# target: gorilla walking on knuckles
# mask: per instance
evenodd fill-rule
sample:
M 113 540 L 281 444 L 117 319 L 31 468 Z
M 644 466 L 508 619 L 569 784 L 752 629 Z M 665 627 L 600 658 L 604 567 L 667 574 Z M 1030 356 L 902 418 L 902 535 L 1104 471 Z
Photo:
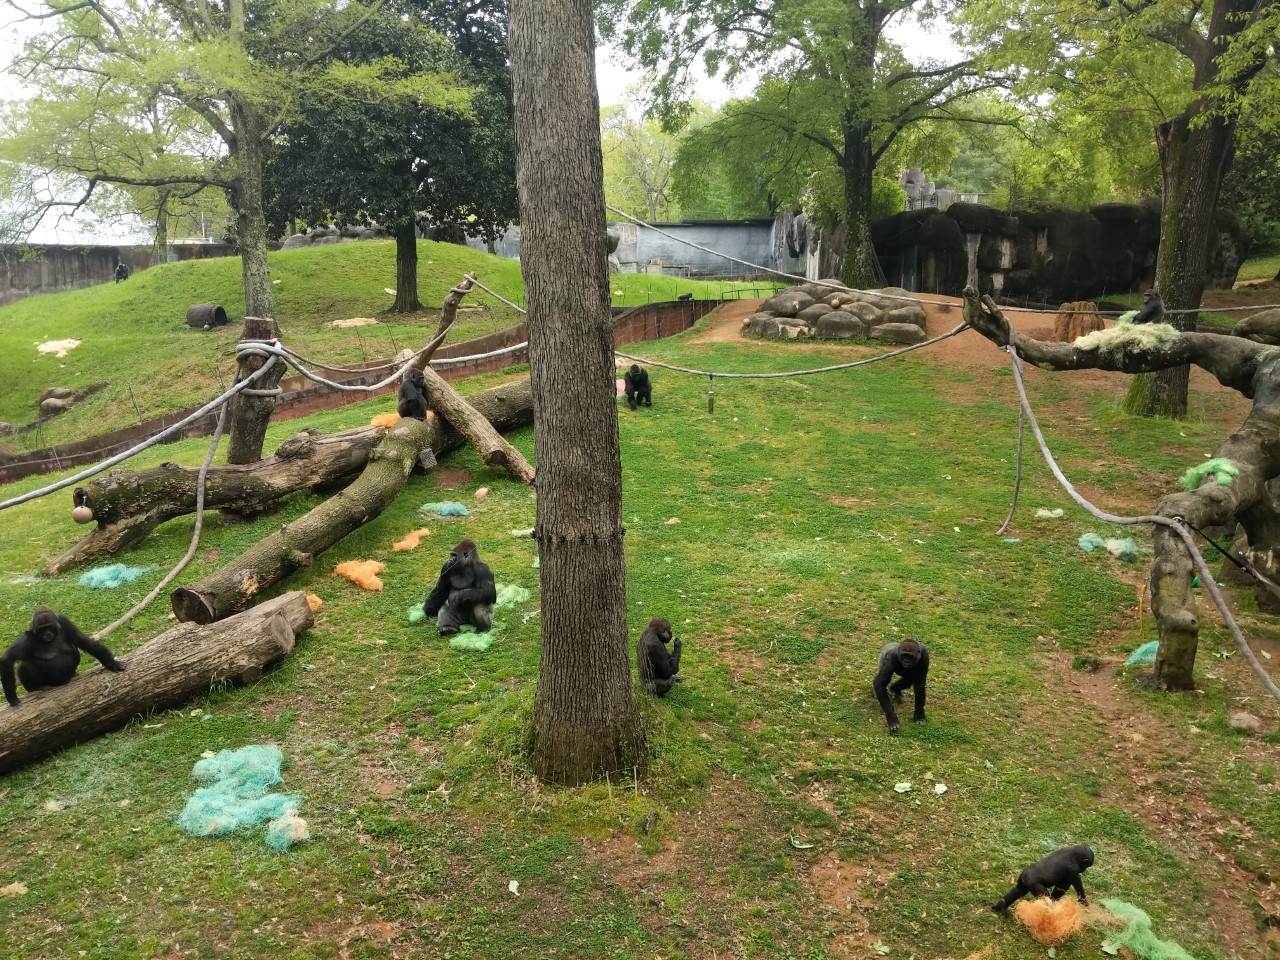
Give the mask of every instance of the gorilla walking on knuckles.
M 494 605 L 497 599 L 495 581 L 491 570 L 479 557 L 475 543 L 469 539 L 462 539 L 451 551 L 449 559 L 442 567 L 437 584 L 424 601 L 423 610 L 427 617 L 437 617 L 438 636 L 456 635 L 463 624 L 471 624 L 479 632 L 488 632 L 492 626 Z
M 651 407 L 651 396 L 652 392 L 649 376 L 646 370 L 637 364 L 632 364 L 624 376 L 624 389 L 630 409 L 635 411 L 640 403 L 647 407 Z
M 677 683 L 684 681 L 678 674 L 683 642 L 675 637 L 672 652 L 667 651 L 666 644 L 672 642 L 672 627 L 666 619 L 652 618 L 638 640 L 636 648 L 636 659 L 641 683 L 645 688 L 659 696 L 664 696 Z
M 0 680 L 6 699 L 13 708 L 19 705 L 15 681 L 15 662 L 17 666 L 17 678 L 29 693 L 64 685 L 75 675 L 81 659 L 81 650 L 88 652 L 108 670 L 114 672 L 124 671 L 127 665 L 115 658 L 102 643 L 86 635 L 66 616 L 56 614 L 46 606 L 35 607 L 30 626 L 0 656 Z
M 925 724 L 926 683 L 930 660 L 928 652 L 924 645 L 913 639 L 905 639 L 901 642 L 884 645 L 880 654 L 877 674 L 873 682 L 873 691 L 883 710 L 890 733 L 897 733 L 900 726 L 889 695 L 900 705 L 903 701 L 903 690 L 909 686 L 914 688 L 915 705 L 913 721 L 918 724 Z M 890 683 L 895 674 L 900 678 Z
M 1060 899 L 1069 887 L 1073 887 L 1081 904 L 1088 905 L 1080 875 L 1094 863 L 1095 856 L 1091 848 L 1085 845 L 1076 845 L 1058 849 L 1022 871 L 1015 886 L 991 907 L 996 913 L 1005 913 L 1011 905 L 1029 893 L 1038 898 L 1050 891 L 1053 900 Z

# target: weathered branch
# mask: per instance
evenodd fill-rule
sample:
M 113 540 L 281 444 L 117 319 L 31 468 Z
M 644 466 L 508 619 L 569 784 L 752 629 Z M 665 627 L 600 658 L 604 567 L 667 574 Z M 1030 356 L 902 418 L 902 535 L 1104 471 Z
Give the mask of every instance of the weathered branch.
M 180 625 L 168 630 L 122 658 L 128 669 L 115 674 L 99 667 L 78 674 L 65 686 L 23 695 L 17 707 L 0 707 L 0 774 L 35 759 L 118 728 L 134 716 L 176 707 L 225 680 L 240 684 L 251 682 L 293 650 L 296 636 L 315 623 L 303 593 L 295 592 L 280 596 L 238 616 L 212 626 Z
M 475 447 L 487 465 L 503 469 L 516 481 L 528 484 L 534 480 L 534 469 L 517 449 L 505 440 L 489 421 L 460 395 L 436 372 L 428 368 L 423 373 L 430 396 L 432 408 L 440 414 Z

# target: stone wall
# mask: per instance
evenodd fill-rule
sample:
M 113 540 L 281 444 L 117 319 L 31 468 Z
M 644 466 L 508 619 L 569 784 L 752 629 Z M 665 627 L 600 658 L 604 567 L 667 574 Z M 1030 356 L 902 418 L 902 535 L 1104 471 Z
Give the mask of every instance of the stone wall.
M 914 291 L 958 296 L 968 282 L 989 295 L 1054 304 L 1149 288 L 1153 282 L 1160 230 L 1158 205 L 1101 204 L 1086 213 L 1058 208 L 1004 212 L 988 206 L 970 203 L 954 203 L 944 212 L 932 209 L 907 211 L 874 223 L 871 236 L 887 283 Z M 1209 288 L 1229 288 L 1248 251 L 1248 233 L 1232 214 L 1222 211 L 1209 250 Z
M 27 476 L 91 464 L 124 450 L 192 414 L 202 403 L 183 410 L 107 434 L 20 455 L 0 462 L 0 483 L 8 483 Z M 432 365 L 443 378 L 451 381 L 496 371 L 527 362 L 527 348 L 482 357 L 527 341 L 527 327 L 522 323 L 482 337 L 441 348 L 433 358 Z M 718 300 L 690 300 L 650 304 L 621 311 L 614 317 L 614 340 L 616 345 L 668 337 L 688 329 L 722 303 Z M 343 392 L 317 383 L 297 374 L 281 380 L 282 395 L 277 399 L 272 421 L 287 420 L 365 400 L 372 396 L 394 396 L 398 386 L 393 384 L 377 394 Z M 343 374 L 318 371 L 330 379 L 353 385 L 370 385 L 387 378 L 389 370 L 368 370 L 389 361 L 377 360 L 350 365 L 359 372 Z M 187 426 L 169 442 L 212 434 L 216 418 L 212 414 Z M 462 363 L 449 363 L 450 358 L 473 357 Z

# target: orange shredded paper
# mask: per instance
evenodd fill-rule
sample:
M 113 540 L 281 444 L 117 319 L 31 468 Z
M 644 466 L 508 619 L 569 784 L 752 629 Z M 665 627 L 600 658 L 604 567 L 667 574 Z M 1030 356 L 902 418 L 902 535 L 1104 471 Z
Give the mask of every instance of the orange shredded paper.
M 337 565 L 334 572 L 338 575 L 346 578 L 366 590 L 381 591 L 384 585 L 377 575 L 385 569 L 385 565 L 381 562 L 372 560 L 347 561 Z

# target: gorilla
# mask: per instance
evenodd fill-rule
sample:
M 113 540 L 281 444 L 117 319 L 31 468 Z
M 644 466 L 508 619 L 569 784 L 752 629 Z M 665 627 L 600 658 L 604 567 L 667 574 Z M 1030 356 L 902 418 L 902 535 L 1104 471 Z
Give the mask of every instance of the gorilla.
M 628 404 L 631 410 L 636 410 L 639 403 L 651 408 L 651 387 L 648 372 L 637 364 L 632 364 L 624 376 L 624 386 Z
M 672 642 L 672 627 L 666 619 L 652 618 L 636 643 L 636 657 L 641 683 L 645 688 L 659 696 L 664 696 L 677 683 L 684 681 L 678 674 L 683 642 L 678 638 L 674 639 L 673 652 L 669 653 L 665 644 Z
M 1136 325 L 1146 323 L 1158 323 L 1163 322 L 1165 307 L 1160 294 L 1154 290 L 1148 290 L 1143 295 L 1143 306 L 1131 322 Z
M 889 696 L 892 692 L 894 701 L 901 704 L 903 700 L 903 690 L 909 686 L 914 687 L 915 706 L 913 719 L 916 724 L 925 724 L 926 683 L 930 660 L 928 652 L 924 645 L 913 639 L 905 639 L 899 643 L 889 643 L 882 648 L 879 659 L 878 671 L 873 682 L 873 691 L 883 710 L 890 733 L 897 733 L 900 725 Z M 899 679 L 889 684 L 896 673 Z
M 0 684 L 11 707 L 19 706 L 13 665 L 17 664 L 17 678 L 29 693 L 64 685 L 75 675 L 81 659 L 81 650 L 88 652 L 108 670 L 118 672 L 126 670 L 125 662 L 118 661 L 103 644 L 84 634 L 68 617 L 56 614 L 46 606 L 35 607 L 29 628 L 20 635 L 0 657 Z
M 113 274 L 115 282 L 118 283 L 127 279 L 130 275 L 129 268 L 122 262 L 118 262 Z
M 1023 871 L 1018 878 L 1017 885 L 992 906 L 993 911 L 1004 914 L 1010 906 L 1028 893 L 1040 898 L 1050 891 L 1053 900 L 1058 900 L 1065 894 L 1068 887 L 1073 887 L 1081 904 L 1088 905 L 1080 875 L 1094 863 L 1095 855 L 1090 847 L 1082 844 L 1058 849 Z
M 404 372 L 398 394 L 397 412 L 403 418 L 425 420 L 429 404 L 429 398 L 423 371 L 411 368 Z
M 479 558 L 475 543 L 469 539 L 463 539 L 451 550 L 449 560 L 442 566 L 437 584 L 424 601 L 423 610 L 427 617 L 437 617 L 438 635 L 442 637 L 456 635 L 463 624 L 471 624 L 480 632 L 487 632 L 492 626 L 494 605 L 497 597 L 494 577 L 490 568 Z

